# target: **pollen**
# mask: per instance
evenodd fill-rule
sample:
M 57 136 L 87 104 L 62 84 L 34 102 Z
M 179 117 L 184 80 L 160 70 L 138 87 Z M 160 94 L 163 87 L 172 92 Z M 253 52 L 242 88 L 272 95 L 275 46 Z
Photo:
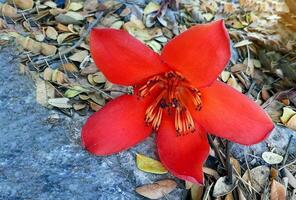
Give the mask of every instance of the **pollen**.
M 145 116 L 145 120 L 146 124 L 151 125 L 156 132 L 161 124 L 162 116 L 164 112 L 168 112 L 170 115 L 174 114 L 174 122 L 175 128 L 177 135 L 184 135 L 195 131 L 195 126 L 194 121 L 190 112 L 189 107 L 194 107 L 197 111 L 201 109 L 202 105 L 201 99 L 201 95 L 200 91 L 192 86 L 180 73 L 171 71 L 160 75 L 157 75 L 148 80 L 147 83 L 141 86 L 138 91 L 138 95 L 140 98 L 144 98 L 149 95 L 156 94 L 156 97 L 146 110 Z

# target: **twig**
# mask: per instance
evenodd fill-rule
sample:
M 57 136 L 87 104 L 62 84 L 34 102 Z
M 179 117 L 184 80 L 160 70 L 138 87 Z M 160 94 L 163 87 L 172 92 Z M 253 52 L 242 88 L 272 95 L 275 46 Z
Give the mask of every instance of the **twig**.
M 209 135 L 208 134 L 208 138 L 210 145 L 214 151 L 216 155 L 218 158 L 218 159 L 222 164 L 225 169 L 226 167 L 226 165 L 222 156 L 219 150 L 216 145 L 215 145 L 213 140 L 211 136 Z
M 227 177 L 226 181 L 227 180 L 229 184 L 233 184 L 233 178 L 232 174 L 233 174 L 232 166 L 230 162 L 230 145 L 229 141 L 226 141 L 226 165 L 227 173 Z
M 281 165 L 285 165 L 288 157 L 289 155 L 289 149 L 293 136 L 292 134 L 289 138 L 289 140 L 286 148 L 286 152 L 284 158 L 282 162 L 283 164 Z

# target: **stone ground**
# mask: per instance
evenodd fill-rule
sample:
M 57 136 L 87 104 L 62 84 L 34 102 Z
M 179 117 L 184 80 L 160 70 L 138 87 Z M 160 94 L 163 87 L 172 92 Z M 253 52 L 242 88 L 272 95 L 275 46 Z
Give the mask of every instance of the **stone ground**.
M 33 82 L 27 77 L 19 74 L 16 56 L 11 49 L 0 49 L 0 162 L 0 200 L 21 200 L 25 199 L 42 200 L 88 199 L 111 200 L 123 199 L 121 200 L 144 199 L 134 192 L 135 187 L 165 178 L 171 178 L 170 175 L 155 175 L 142 172 L 136 168 L 135 161 L 135 154 L 140 153 L 154 157 L 154 147 L 153 138 L 148 138 L 146 141 L 131 149 L 113 156 L 105 157 L 97 157 L 89 154 L 81 148 L 79 138 L 79 132 L 85 118 L 74 117 L 74 119 L 69 118 L 58 112 L 44 108 L 36 103 L 35 98 Z M 178 180 L 178 188 L 166 197 L 166 199 L 184 199 L 186 195 L 182 185 Z M 58 116 L 59 120 L 51 120 Z

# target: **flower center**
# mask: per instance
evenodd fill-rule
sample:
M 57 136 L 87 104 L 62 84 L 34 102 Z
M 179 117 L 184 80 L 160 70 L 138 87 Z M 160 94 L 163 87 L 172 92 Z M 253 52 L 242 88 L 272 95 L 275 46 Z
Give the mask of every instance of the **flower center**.
M 177 72 L 170 71 L 164 74 L 157 75 L 147 81 L 147 83 L 140 87 L 138 91 L 138 97 L 145 97 L 152 92 L 156 92 L 157 94 L 155 99 L 151 105 L 147 109 L 145 115 L 145 122 L 153 127 L 156 132 L 159 129 L 162 118 L 162 115 L 165 110 L 170 114 L 174 114 L 175 126 L 176 131 L 178 135 L 185 134 L 195 131 L 195 125 L 192 117 L 189 111 L 188 107 L 188 103 L 192 103 L 197 111 L 201 109 L 201 92 L 189 84 L 189 82 L 185 80 L 183 76 Z

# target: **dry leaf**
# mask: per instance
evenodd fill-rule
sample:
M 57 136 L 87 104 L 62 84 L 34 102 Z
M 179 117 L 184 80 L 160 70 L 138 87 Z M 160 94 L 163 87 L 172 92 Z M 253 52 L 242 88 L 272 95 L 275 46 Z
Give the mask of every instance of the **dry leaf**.
M 106 79 L 102 72 L 98 72 L 92 75 L 94 76 L 92 77 L 94 82 L 99 84 L 107 82 L 106 81 Z
M 82 74 L 80 75 L 86 75 L 93 74 L 99 71 L 98 70 L 98 69 L 94 63 L 91 63 L 90 65 L 82 69 L 80 73 Z
M 140 154 L 136 154 L 136 163 L 138 168 L 143 171 L 156 174 L 164 174 L 168 172 L 162 164 L 158 161 L 148 157 Z
M 282 123 L 285 124 L 287 123 L 290 118 L 296 114 L 296 112 L 289 107 L 284 107 L 283 109 L 283 113 L 281 117 L 280 118 Z
M 269 177 L 270 173 L 270 169 L 268 167 L 264 166 L 258 166 L 249 171 L 249 170 L 246 171 L 242 178 L 246 181 L 251 183 L 251 185 L 255 188 L 257 192 L 261 192 L 265 186 L 268 182 Z
M 295 130 L 296 130 L 296 115 L 293 115 L 288 121 L 286 124 L 287 127 L 292 129 Z
M 83 8 L 83 4 L 82 3 L 72 2 L 71 2 L 67 8 L 68 10 L 77 11 Z
M 58 35 L 58 32 L 55 30 L 56 29 L 50 26 L 48 28 L 47 26 L 46 32 L 46 36 L 51 39 L 54 40 L 56 40 Z
M 35 85 L 36 83 L 36 101 L 43 106 L 48 106 L 48 98 L 50 98 L 54 97 L 54 88 L 43 80 L 41 78 L 37 77 L 36 80 Z
M 53 70 L 49 67 L 48 67 L 44 70 L 43 75 L 44 80 L 51 81 L 52 79 Z
M 0 15 L 7 16 L 7 17 L 16 18 L 18 17 L 17 10 L 17 9 L 7 4 L 4 4 L 0 3 Z
M 79 51 L 75 53 L 71 56 L 68 58 L 73 61 L 80 62 L 80 63 L 89 55 L 88 51 L 84 50 L 83 51 Z
M 72 63 L 66 63 L 64 64 L 60 67 L 60 68 L 67 71 L 68 72 L 72 72 L 73 73 L 78 72 L 78 70 L 76 66 Z
M 97 104 L 93 102 L 90 102 L 90 106 L 93 111 L 97 111 L 101 109 L 102 107 L 102 106 Z
M 136 187 L 136 192 L 145 197 L 151 199 L 158 199 L 163 197 L 167 194 L 174 190 L 176 188 L 177 184 L 175 181 L 169 179 L 165 179 L 165 180 L 158 181 L 154 183 L 141 186 L 137 188 Z
M 267 163 L 272 165 L 274 164 L 278 164 L 282 162 L 283 158 L 282 156 L 272 152 L 264 152 L 262 155 L 263 160 Z
M 214 197 L 218 197 L 223 196 L 233 191 L 237 185 L 237 181 L 236 177 L 233 176 L 233 179 L 232 184 L 228 183 L 227 180 L 227 176 L 223 176 L 225 177 L 220 177 L 216 182 L 214 186 L 213 193 L 213 195 Z
M 69 104 L 69 99 L 67 98 L 52 98 L 48 100 L 48 104 L 49 104 L 55 107 L 62 108 L 71 108 L 72 106 L 73 105 Z
M 200 185 L 193 184 L 193 186 L 191 188 L 191 199 L 194 200 L 202 200 L 203 196 L 204 188 L 204 186 L 200 186 Z
M 160 9 L 160 5 L 152 1 L 150 1 L 147 5 L 144 10 L 144 14 L 146 15 L 150 13 L 158 11 Z
M 84 93 L 89 92 L 89 90 L 82 87 L 78 85 L 77 85 L 75 86 L 74 86 L 70 88 L 66 91 L 64 95 L 65 95 L 65 97 L 71 98 L 76 96 L 80 94 L 86 92 Z
M 58 44 L 62 44 L 66 39 L 71 38 L 69 37 L 76 35 L 73 33 L 61 33 L 63 34 L 59 34 L 57 38 L 57 40 Z
M 31 9 L 32 9 L 34 4 L 33 0 L 11 0 L 7 1 L 12 5 L 14 5 L 14 4 L 19 8 L 24 10 Z
M 81 110 L 85 108 L 87 106 L 85 104 L 81 104 L 77 103 L 78 104 L 73 104 L 73 108 L 76 110 Z
M 57 47 L 53 45 L 50 45 L 45 43 L 41 43 L 41 53 L 46 56 L 55 55 L 57 51 Z
M 221 76 L 221 78 L 223 82 L 227 82 L 227 81 L 230 77 L 231 73 L 227 71 L 222 71 Z
M 285 185 L 283 185 L 275 180 L 273 180 L 271 186 L 270 196 L 270 200 L 285 200 L 286 198 L 286 190 L 284 186 Z

